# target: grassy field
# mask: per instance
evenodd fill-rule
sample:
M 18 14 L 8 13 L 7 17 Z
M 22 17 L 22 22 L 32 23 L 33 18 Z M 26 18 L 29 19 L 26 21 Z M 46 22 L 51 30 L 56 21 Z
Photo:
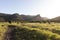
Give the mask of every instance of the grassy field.
M 0 40 L 6 40 L 6 36 L 7 34 L 6 34 L 8 31 L 10 27 L 9 26 L 11 26 L 12 28 L 16 28 L 14 29 L 15 31 L 11 33 L 14 33 L 15 36 L 15 40 L 60 40 L 60 23 L 50 23 L 49 25 L 48 23 L 14 23 L 14 22 L 10 24 L 8 22 L 0 22 Z M 13 27 L 13 26 L 15 26 Z M 13 40 L 14 40 L 14 39 Z

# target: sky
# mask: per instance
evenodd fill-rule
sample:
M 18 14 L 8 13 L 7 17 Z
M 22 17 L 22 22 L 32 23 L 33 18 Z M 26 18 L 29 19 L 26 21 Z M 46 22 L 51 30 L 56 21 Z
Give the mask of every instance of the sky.
M 11 14 L 16 13 L 28 15 L 35 15 L 39 14 L 43 17 L 53 18 L 59 16 L 60 16 L 60 0 L 0 0 L 0 13 L 4 13 Z

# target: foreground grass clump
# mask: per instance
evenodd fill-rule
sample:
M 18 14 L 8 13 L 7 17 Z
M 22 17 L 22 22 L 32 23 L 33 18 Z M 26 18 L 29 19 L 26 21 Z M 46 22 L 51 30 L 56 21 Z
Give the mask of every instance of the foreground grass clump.
M 7 33 L 6 35 L 7 32 L 8 34 L 10 28 L 12 30 L 10 34 L 12 34 L 13 32 L 14 38 L 13 40 L 15 39 L 16 40 L 60 40 L 60 23 L 50 23 L 52 24 L 44 23 L 18 23 L 20 24 L 14 23 L 10 23 L 12 24 L 6 23 L 0 23 L 0 40 L 4 40 L 2 39 L 6 38 Z M 13 26 L 14 26 L 14 27 L 13 28 Z
M 5 38 L 5 34 L 7 30 L 7 27 L 3 25 L 0 25 L 0 40 L 3 40 Z
M 39 29 L 33 28 L 17 28 L 16 34 L 16 38 L 19 40 L 24 40 L 22 39 L 27 40 L 60 40 L 60 35 L 56 34 L 57 33 L 52 33 L 52 32 Z

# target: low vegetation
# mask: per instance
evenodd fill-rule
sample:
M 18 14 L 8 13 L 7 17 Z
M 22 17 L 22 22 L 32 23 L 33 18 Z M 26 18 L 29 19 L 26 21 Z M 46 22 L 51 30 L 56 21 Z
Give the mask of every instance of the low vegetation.
M 60 40 L 60 23 L 49 23 L 51 24 L 47 23 L 14 23 L 14 22 L 10 24 L 7 22 L 0 22 L 0 40 L 7 40 L 5 39 L 9 40 L 7 39 L 14 40 Z M 13 38 L 9 38 L 9 35 L 10 37 L 13 33 Z M 11 30 L 11 31 L 8 30 L 12 29 Z M 11 35 L 8 34 L 9 32 L 10 34 Z

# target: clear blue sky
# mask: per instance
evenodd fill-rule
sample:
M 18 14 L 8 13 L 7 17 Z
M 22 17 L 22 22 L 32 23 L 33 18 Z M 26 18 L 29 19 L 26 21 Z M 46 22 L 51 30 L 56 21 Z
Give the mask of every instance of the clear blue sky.
M 12 13 L 10 14 L 15 13 L 24 14 L 28 15 L 32 15 L 41 14 L 42 17 L 46 17 L 51 18 L 58 16 L 60 16 L 60 0 L 0 0 L 0 13 Z
M 36 10 L 34 9 L 38 9 L 37 6 L 39 6 L 41 1 L 37 0 L 32 0 L 34 1 L 30 0 L 0 0 L 0 12 L 11 13 L 17 12 L 20 13 L 26 13 L 24 14 L 29 13 L 31 13 L 29 12 Z

